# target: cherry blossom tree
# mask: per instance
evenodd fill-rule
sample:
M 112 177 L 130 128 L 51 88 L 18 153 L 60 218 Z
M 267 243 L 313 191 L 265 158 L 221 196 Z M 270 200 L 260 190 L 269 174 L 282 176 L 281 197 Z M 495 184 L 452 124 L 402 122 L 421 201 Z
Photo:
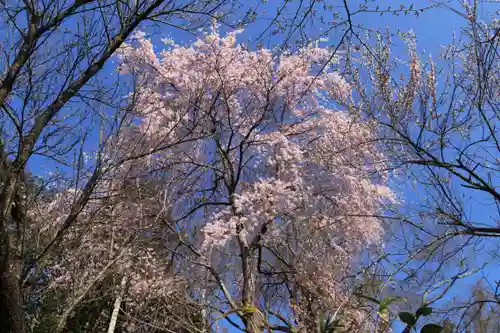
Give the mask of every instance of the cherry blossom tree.
M 150 147 L 157 147 L 183 136 L 185 143 L 172 148 L 159 150 L 154 156 L 155 167 L 168 165 L 166 179 L 180 173 L 184 175 L 183 184 L 164 191 L 175 194 L 172 204 L 170 228 L 177 234 L 179 247 L 169 249 L 180 263 L 190 263 L 189 273 L 210 309 L 212 319 L 222 316 L 235 326 L 250 332 L 260 332 L 267 328 L 277 331 L 312 330 L 318 311 L 351 311 L 347 325 L 370 331 L 374 324 L 361 309 L 349 309 L 356 301 L 349 296 L 349 283 L 344 280 L 358 254 L 368 246 L 380 246 L 383 228 L 381 219 L 377 218 L 386 203 L 395 202 L 395 196 L 387 185 L 390 174 L 384 173 L 386 157 L 378 150 L 376 124 L 352 115 L 355 108 L 351 100 L 351 86 L 342 78 L 337 58 L 325 49 L 312 47 L 274 57 L 267 49 L 251 51 L 236 42 L 238 32 L 231 32 L 221 37 L 215 28 L 190 46 L 181 46 L 171 42 L 158 55 L 144 34 L 138 34 L 120 49 L 120 71 L 125 75 L 132 75 L 137 85 L 135 111 L 142 116 L 138 129 Z M 231 320 L 230 314 L 239 317 L 244 327 Z

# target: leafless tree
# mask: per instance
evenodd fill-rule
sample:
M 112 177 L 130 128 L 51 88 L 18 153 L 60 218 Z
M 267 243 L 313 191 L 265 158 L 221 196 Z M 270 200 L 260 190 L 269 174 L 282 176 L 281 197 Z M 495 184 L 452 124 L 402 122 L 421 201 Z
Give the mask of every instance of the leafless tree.
M 357 89 L 358 106 L 364 111 L 360 115 L 371 118 L 381 126 L 381 140 L 390 152 L 392 167 L 404 181 L 403 191 L 414 193 L 397 210 L 386 216 L 396 226 L 392 245 L 383 256 L 391 272 L 384 277 L 392 281 L 396 275 L 405 277 L 401 280 L 410 289 L 422 288 L 425 304 L 446 307 L 445 300 L 450 300 L 461 280 L 480 274 L 487 265 L 495 266 L 498 262 L 496 251 L 498 247 L 500 202 L 499 187 L 499 163 L 500 149 L 498 136 L 500 122 L 499 89 L 500 66 L 498 48 L 500 36 L 496 8 L 480 0 L 466 3 L 445 2 L 437 5 L 462 17 L 463 27 L 454 37 L 453 41 L 437 59 L 427 58 L 418 52 L 419 44 L 412 34 L 402 34 L 396 37 L 405 41 L 409 50 L 407 59 L 398 59 L 390 54 L 394 44 L 388 31 L 372 34 L 374 43 L 361 39 L 360 67 L 354 54 L 346 66 Z M 489 301 L 496 302 L 496 282 L 486 280 L 491 289 Z M 456 310 L 465 308 L 452 306 Z M 449 319 L 460 320 L 460 316 Z
M 34 1 L 1 1 L 0 8 L 2 31 L 0 46 L 1 53 L 0 98 L 2 135 L 0 149 L 2 168 L 2 178 L 0 201 L 0 320 L 6 332 L 25 332 L 21 286 L 27 239 L 30 221 L 25 213 L 30 197 L 26 192 L 24 181 L 26 168 L 32 163 L 43 168 L 43 164 L 53 163 L 54 169 L 59 168 L 59 174 L 73 174 L 73 186 L 82 190 L 71 205 L 71 211 L 54 237 L 36 259 L 46 255 L 72 225 L 86 205 L 106 171 L 102 156 L 104 143 L 122 127 L 123 113 L 118 111 L 124 109 L 123 86 L 115 81 L 112 73 L 106 69 L 113 54 L 136 29 L 146 24 L 163 25 L 190 31 L 199 28 L 212 19 L 230 11 L 231 1 L 165 1 L 161 0 L 153 1 Z M 83 146 L 97 142 L 95 165 L 83 170 Z

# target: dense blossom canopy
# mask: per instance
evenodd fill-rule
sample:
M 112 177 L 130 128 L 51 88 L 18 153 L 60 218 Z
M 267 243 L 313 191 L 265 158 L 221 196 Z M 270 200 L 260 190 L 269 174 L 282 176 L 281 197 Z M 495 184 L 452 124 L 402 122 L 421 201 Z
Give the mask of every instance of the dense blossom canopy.
M 275 57 L 270 50 L 249 51 L 245 46 L 236 44 L 237 31 L 222 37 L 215 31 L 189 46 L 173 46 L 157 55 L 150 41 L 140 34 L 121 50 L 122 71 L 134 74 L 138 85 L 136 110 L 143 119 L 139 130 L 147 135 L 151 146 L 156 147 L 166 140 L 173 142 L 183 135 L 199 138 L 189 145 L 188 157 L 170 152 L 169 158 L 182 160 L 192 168 L 203 166 L 212 179 L 219 177 L 225 185 L 215 182 L 212 197 L 227 204 L 211 209 L 201 222 L 203 239 L 200 249 L 205 257 L 214 250 L 235 252 L 237 240 L 253 247 L 265 246 L 269 251 L 264 256 L 271 257 L 274 250 L 283 258 L 267 259 L 274 262 L 285 261 L 295 269 L 287 272 L 292 280 L 315 285 L 314 289 L 320 289 L 330 305 L 336 304 L 341 288 L 340 277 L 347 272 L 349 264 L 366 245 L 379 243 L 382 232 L 381 221 L 374 216 L 380 215 L 381 203 L 394 200 L 394 195 L 386 185 L 387 175 L 383 172 L 385 157 L 377 149 L 375 128 L 369 123 L 363 122 L 336 108 L 350 103 L 350 87 L 335 67 L 337 61 L 327 49 L 310 47 L 299 52 Z M 209 188 L 211 180 L 204 177 L 196 189 Z M 186 210 L 181 206 L 178 211 Z
M 237 31 L 222 37 L 215 30 L 190 46 L 169 45 L 157 55 L 151 42 L 141 32 L 119 50 L 121 74 L 134 78 L 135 92 L 129 96 L 140 121 L 117 137 L 107 155 L 109 159 L 130 160 L 113 169 L 113 176 L 99 187 L 107 199 L 95 199 L 107 207 L 94 207 L 80 219 L 106 217 L 106 224 L 96 224 L 85 240 L 99 245 L 92 248 L 103 252 L 108 245 L 101 240 L 111 233 L 116 239 L 112 245 L 118 252 L 126 248 L 128 259 L 133 257 L 142 265 L 123 264 L 132 276 L 132 286 L 130 290 L 143 294 L 145 289 L 168 293 L 149 275 L 140 281 L 146 269 L 156 274 L 156 281 L 167 281 L 160 266 L 159 254 L 175 247 L 165 239 L 153 246 L 130 245 L 130 234 L 138 230 L 150 230 L 138 238 L 165 237 L 165 231 L 177 233 L 177 239 L 187 249 L 177 246 L 175 252 L 200 269 L 208 266 L 212 275 L 217 275 L 215 285 L 200 278 L 196 287 L 215 288 L 211 300 L 223 308 L 241 302 L 256 305 L 266 301 L 266 285 L 277 286 L 271 303 L 279 311 L 291 309 L 298 326 L 313 309 L 334 309 L 346 301 L 345 285 L 341 279 L 349 272 L 350 265 L 367 245 L 380 245 L 383 228 L 379 216 L 384 203 L 396 200 L 387 184 L 385 157 L 376 146 L 376 130 L 372 123 L 361 121 L 346 110 L 354 111 L 349 85 L 338 71 L 337 61 L 327 49 L 308 47 L 295 53 L 283 54 L 276 58 L 270 50 L 250 51 L 236 43 Z M 59 195 L 47 213 L 52 214 L 54 207 L 64 206 Z M 149 184 L 142 192 L 124 184 Z M 62 274 L 58 282 L 82 277 Z M 82 253 L 89 253 L 85 241 L 79 245 Z M 236 270 L 229 275 L 225 270 L 229 264 Z M 216 301 L 220 292 L 227 298 Z

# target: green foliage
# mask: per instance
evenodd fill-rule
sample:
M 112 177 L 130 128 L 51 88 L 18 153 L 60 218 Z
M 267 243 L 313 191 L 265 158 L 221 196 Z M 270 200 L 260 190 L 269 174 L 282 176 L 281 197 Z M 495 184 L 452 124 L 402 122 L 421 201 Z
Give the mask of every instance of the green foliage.
M 430 307 L 426 306 L 422 306 L 414 314 L 410 312 L 399 312 L 399 317 L 402 322 L 406 324 L 405 331 L 404 329 L 403 333 L 408 333 L 415 329 L 419 318 L 423 316 L 429 316 L 434 310 Z M 435 324 L 425 324 L 420 331 L 420 333 L 438 333 L 442 332 L 443 328 L 442 326 Z
M 423 327 L 422 328 L 420 332 L 423 333 L 438 333 L 442 332 L 443 329 L 444 328 L 439 325 L 435 324 L 428 324 Z
M 413 326 L 415 325 L 417 320 L 413 314 L 409 312 L 400 312 L 399 315 L 400 320 L 406 324 L 408 326 Z
M 432 314 L 432 308 L 424 306 L 420 308 L 416 311 L 416 316 L 418 317 L 423 316 L 427 316 L 431 314 Z
M 416 330 L 418 320 L 422 317 L 427 317 L 433 313 L 433 308 L 423 305 L 414 313 L 406 311 L 402 311 L 398 313 L 398 317 L 406 326 L 403 333 L 409 333 Z M 374 303 L 379 305 L 378 313 L 384 320 L 388 321 L 389 315 L 389 307 L 394 301 L 405 300 L 397 297 L 391 297 L 389 296 L 384 298 L 380 301 L 371 297 L 360 294 L 356 294 L 356 296 L 370 301 Z M 421 328 L 420 333 L 438 333 L 443 332 L 443 327 L 439 325 L 435 324 L 426 324 Z M 333 330 L 328 332 L 334 332 Z

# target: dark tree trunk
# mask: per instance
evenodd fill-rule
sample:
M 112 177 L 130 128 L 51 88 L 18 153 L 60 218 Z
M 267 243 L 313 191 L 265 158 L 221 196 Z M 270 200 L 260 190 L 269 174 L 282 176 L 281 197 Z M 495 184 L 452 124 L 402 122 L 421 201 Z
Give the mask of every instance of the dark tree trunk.
M 7 270 L 6 272 L 0 273 L 0 331 L 7 333 L 25 333 L 24 324 L 24 316 L 22 298 L 20 288 L 20 286 L 16 277 Z

